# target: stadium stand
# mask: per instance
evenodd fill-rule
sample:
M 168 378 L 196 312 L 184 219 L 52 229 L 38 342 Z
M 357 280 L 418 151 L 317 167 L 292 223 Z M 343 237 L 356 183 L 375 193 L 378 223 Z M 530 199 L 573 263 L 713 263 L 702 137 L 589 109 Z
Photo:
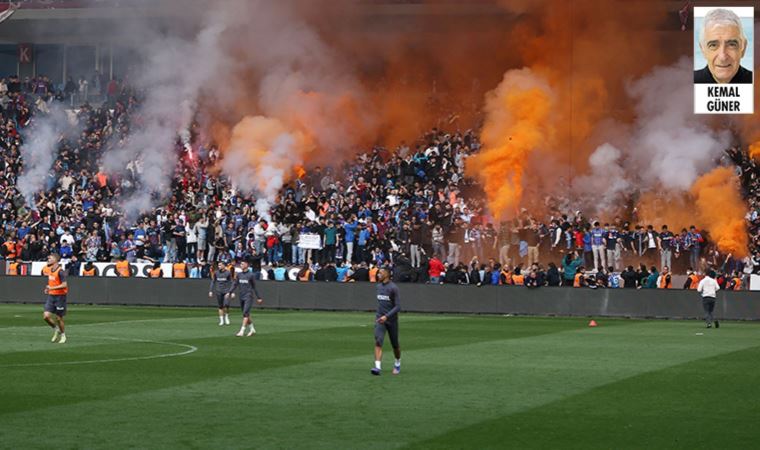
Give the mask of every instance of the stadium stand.
M 0 128 L 2 225 L 0 241 L 7 274 L 23 274 L 16 266 L 44 260 L 48 252 L 59 252 L 77 276 L 85 263 L 112 263 L 123 257 L 129 264 L 186 264 L 189 277 L 208 277 L 212 262 L 252 259 L 254 269 L 264 268 L 264 275 L 277 280 L 370 281 L 378 267 L 393 267 L 397 281 L 472 284 L 576 285 L 594 287 L 663 287 L 667 284 L 654 268 L 663 266 L 661 224 L 652 227 L 621 219 L 595 230 L 592 221 L 579 211 L 571 215 L 552 206 L 550 217 L 533 217 L 526 211 L 513 221 L 496 223 L 484 213 L 481 188 L 464 174 L 464 159 L 480 148 L 476 132 L 432 129 L 411 145 L 402 144 L 392 151 L 382 147 L 371 148 L 338 167 L 311 167 L 283 189 L 268 218 L 257 215 L 254 198 L 235 191 L 228 180 L 214 170 L 221 158 L 218 148 L 200 142 L 191 157 L 179 141 L 175 150 L 179 156 L 170 196 L 152 212 L 130 221 L 119 210 L 119 200 L 138 188 L 141 160 L 129 161 L 126 177 L 110 177 L 99 164 L 103 153 L 129 133 L 139 96 L 127 86 L 93 73 L 91 96 L 80 80 L 55 87 L 45 76 L 22 79 L 12 77 L 0 80 L 0 105 L 4 125 Z M 750 211 L 747 217 L 752 256 L 739 260 L 720 254 L 709 240 L 709 230 L 676 230 L 671 242 L 673 272 L 689 275 L 712 268 L 722 273 L 724 287 L 746 286 L 749 275 L 760 269 L 760 184 L 757 165 L 740 148 L 727 149 L 723 161 L 740 171 Z M 57 102 L 69 106 L 76 100 L 85 102 L 70 112 L 82 128 L 82 134 L 59 141 L 57 159 L 31 209 L 15 185 L 24 164 L 19 150 L 27 130 Z M 594 256 L 594 245 L 604 245 L 604 249 Z

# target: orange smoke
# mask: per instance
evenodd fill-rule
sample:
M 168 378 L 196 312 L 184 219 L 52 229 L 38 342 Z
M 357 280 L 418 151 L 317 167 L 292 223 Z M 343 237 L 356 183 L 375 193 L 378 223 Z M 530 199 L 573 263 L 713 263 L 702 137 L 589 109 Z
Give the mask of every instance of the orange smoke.
M 290 7 L 292 15 L 315 29 L 330 53 L 296 58 L 279 77 L 266 77 L 268 71 L 256 64 L 239 64 L 219 84 L 235 95 L 213 95 L 218 104 L 203 125 L 218 121 L 227 125 L 205 132 L 214 136 L 226 156 L 230 131 L 245 116 L 267 116 L 314 144 L 298 156 L 304 166 L 335 164 L 376 143 L 394 145 L 403 139 L 415 146 L 421 134 L 454 112 L 461 118 L 453 123 L 442 123 L 448 130 L 474 128 L 482 118 L 483 94 L 492 90 L 512 67 L 526 67 L 549 86 L 539 88 L 515 87 L 516 93 L 488 94 L 482 139 L 486 152 L 467 161 L 468 175 L 478 177 L 485 185 L 493 215 L 510 215 L 524 203 L 535 211 L 536 200 L 556 190 L 557 173 L 577 176 L 585 171 L 590 154 L 600 142 L 590 142 L 600 121 L 610 118 L 629 122 L 634 116 L 633 106 L 625 91 L 625 81 L 639 76 L 691 49 L 691 44 L 674 25 L 671 36 L 662 24 L 668 15 L 668 3 L 634 0 L 601 2 L 593 0 L 503 0 L 504 11 L 477 12 L 479 5 L 464 13 L 448 13 L 435 1 L 386 7 L 390 11 L 418 11 L 413 14 L 400 14 L 393 21 L 355 2 L 298 2 Z M 254 28 L 245 26 L 230 33 L 230 54 L 242 62 L 259 52 L 251 52 L 249 42 L 261 41 Z M 532 179 L 528 189 L 523 188 L 524 179 Z M 468 10 L 466 1 L 455 9 Z M 264 78 L 271 89 L 261 88 Z
M 294 167 L 300 164 L 314 148 L 307 136 L 297 131 L 292 131 L 279 120 L 261 116 L 248 117 L 240 121 L 232 130 L 229 145 L 222 164 L 225 172 L 244 191 L 256 191 L 268 199 L 272 199 L 277 193 L 281 186 L 292 177 Z
M 748 251 L 748 237 L 745 219 L 747 209 L 739 189 L 739 179 L 729 167 L 718 167 L 697 179 L 688 193 L 667 192 L 649 192 L 642 195 L 637 205 L 639 212 L 639 224 L 660 226 L 666 223 L 674 233 L 692 225 L 709 233 L 711 240 L 717 244 L 719 250 L 725 254 L 731 253 L 736 257 L 745 257 Z
M 724 254 L 732 253 L 734 257 L 745 257 L 748 252 L 748 236 L 745 219 L 747 207 L 742 198 L 739 189 L 739 180 L 734 171 L 727 167 L 718 167 L 699 178 L 691 188 L 691 194 L 694 198 L 696 208 L 695 213 L 700 223 L 708 230 L 713 241 L 717 242 L 718 249 Z
M 210 124 L 206 133 L 209 136 L 205 137 L 221 149 L 225 150 L 230 147 L 231 133 L 231 128 L 220 121 L 216 120 Z
M 659 24 L 667 17 L 667 5 L 643 2 L 603 2 L 587 0 L 576 0 L 567 2 L 504 2 L 504 9 L 524 13 L 514 25 L 506 45 L 519 55 L 524 65 L 548 83 L 550 96 L 553 100 L 550 113 L 532 117 L 532 125 L 541 139 L 519 143 L 520 149 L 531 148 L 528 152 L 513 149 L 502 141 L 510 136 L 506 132 L 513 124 L 494 116 L 520 117 L 520 111 L 499 111 L 500 108 L 526 107 L 521 102 L 503 102 L 485 107 L 486 125 L 481 136 L 487 155 L 476 157 L 468 173 L 479 177 L 486 187 L 493 215 L 502 215 L 507 210 L 527 206 L 533 211 L 541 200 L 555 188 L 558 174 L 576 177 L 587 172 L 589 157 L 599 144 L 593 140 L 601 121 L 612 119 L 625 124 L 635 120 L 634 104 L 626 92 L 625 81 L 645 74 L 655 66 L 676 58 L 683 50 L 674 45 L 660 45 L 663 37 Z M 523 192 L 523 174 L 531 178 L 530 189 Z M 497 129 L 501 142 L 486 138 Z M 537 157 L 528 162 L 526 155 L 538 149 Z M 484 170 L 494 160 L 498 169 Z
M 306 171 L 302 165 L 296 165 L 296 167 L 294 168 L 296 175 L 298 179 L 302 179 L 306 174 Z
M 749 150 L 748 150 L 750 158 L 752 158 L 759 162 L 760 162 L 760 141 L 757 141 L 749 146 Z
M 361 99 L 362 93 L 348 86 L 337 92 L 301 91 L 295 92 L 292 97 L 285 97 L 272 114 L 291 128 L 296 129 L 312 138 L 317 146 L 310 162 L 317 164 L 335 163 L 335 156 L 341 156 L 346 150 L 355 149 L 359 144 L 367 141 L 372 133 L 374 120 L 363 111 L 368 107 Z
M 552 99 L 547 85 L 539 81 L 539 77 L 527 69 L 507 72 L 501 84 L 488 95 L 486 107 L 488 118 L 483 129 L 481 139 L 483 146 L 480 152 L 467 160 L 466 175 L 479 178 L 483 185 L 491 213 L 498 218 L 510 218 L 514 216 L 519 206 L 523 191 L 523 178 L 529 155 L 546 141 L 551 131 L 546 127 L 552 107 Z
M 546 77 L 557 97 L 556 116 L 557 145 L 547 148 L 562 165 L 570 165 L 575 173 L 585 171 L 589 157 L 595 148 L 587 142 L 601 119 L 612 117 L 622 120 L 629 120 L 633 117 L 632 104 L 625 88 L 625 80 L 636 78 L 650 71 L 653 67 L 675 59 L 681 53 L 675 44 L 662 45 L 663 36 L 659 25 L 667 19 L 667 6 L 658 2 L 574 0 L 565 2 L 549 1 L 536 3 L 542 7 L 537 15 L 540 19 L 535 23 L 520 21 L 510 40 L 521 44 L 517 48 L 526 64 Z
M 650 191 L 642 194 L 636 205 L 638 212 L 638 220 L 636 224 L 644 226 L 653 225 L 657 231 L 663 225 L 668 225 L 670 231 L 677 234 L 683 228 L 688 228 L 693 225 L 700 229 L 704 228 L 704 224 L 700 220 L 694 213 L 695 209 L 694 199 L 687 193 L 683 192 L 666 192 L 658 190 L 659 191 Z

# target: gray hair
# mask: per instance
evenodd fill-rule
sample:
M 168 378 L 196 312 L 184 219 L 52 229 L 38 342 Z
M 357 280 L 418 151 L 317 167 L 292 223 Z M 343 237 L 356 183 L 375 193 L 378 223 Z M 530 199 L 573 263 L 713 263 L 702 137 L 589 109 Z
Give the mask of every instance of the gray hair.
M 747 39 L 743 29 L 742 23 L 740 18 L 734 11 L 721 8 L 711 10 L 705 15 L 700 33 L 699 43 L 703 45 L 705 44 L 705 35 L 708 28 L 717 25 L 729 25 L 738 27 L 741 39 L 746 47 L 747 43 Z

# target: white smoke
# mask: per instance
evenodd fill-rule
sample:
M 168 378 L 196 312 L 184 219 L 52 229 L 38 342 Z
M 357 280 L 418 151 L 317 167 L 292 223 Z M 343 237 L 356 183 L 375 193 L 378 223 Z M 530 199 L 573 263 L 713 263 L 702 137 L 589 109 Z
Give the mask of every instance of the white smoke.
M 245 89 L 255 92 L 256 112 L 242 118 L 233 129 L 231 143 L 224 153 L 223 172 L 243 191 L 257 196 L 256 207 L 260 217 L 269 218 L 269 209 L 283 185 L 291 178 L 295 166 L 304 164 L 310 153 L 317 147 L 335 154 L 350 151 L 363 131 L 374 124 L 372 109 L 363 104 L 362 88 L 346 64 L 294 10 L 291 4 L 261 1 L 244 4 L 234 3 L 219 6 L 229 10 L 228 17 L 245 18 L 245 24 L 236 29 L 236 42 L 231 46 L 241 58 L 232 69 L 244 67 L 246 72 L 254 74 L 254 82 Z M 239 99 L 229 99 L 225 93 L 213 96 L 218 109 Z
M 137 176 L 137 189 L 122 205 L 127 215 L 132 216 L 149 210 L 157 199 L 163 199 L 169 191 L 177 160 L 176 142 L 179 136 L 186 149 L 190 146 L 190 128 L 197 102 L 205 86 L 211 83 L 219 67 L 224 67 L 227 56 L 220 49 L 221 36 L 226 28 L 223 11 L 208 18 L 208 22 L 192 40 L 174 36 L 154 36 L 154 42 L 150 45 L 143 69 L 134 83 L 139 91 L 144 92 L 142 105 L 134 115 L 141 124 L 133 128 L 125 143 L 104 155 L 104 166 L 110 173 L 124 173 L 129 162 L 139 161 L 144 169 Z
M 243 110 L 248 114 L 278 120 L 283 126 L 282 133 L 293 135 L 306 132 L 315 144 L 309 147 L 274 142 L 269 135 L 264 141 L 272 154 L 253 159 L 241 153 L 250 150 L 250 140 L 261 142 L 262 138 L 248 134 L 235 150 L 225 152 L 223 170 L 235 184 L 271 202 L 292 171 L 293 164 L 301 164 L 305 158 L 303 152 L 317 146 L 337 153 L 350 150 L 364 126 L 373 123 L 371 108 L 357 105 L 362 99 L 360 84 L 347 69 L 347 63 L 338 56 L 302 18 L 297 9 L 308 4 L 285 2 L 226 0 L 207 3 L 203 10 L 200 31 L 189 39 L 178 33 L 159 35 L 150 30 L 134 30 L 133 34 L 147 35 L 152 44 L 139 47 L 148 50 L 140 76 L 132 82 L 145 94 L 142 105 L 135 115 L 141 125 L 134 128 L 124 145 L 109 152 L 105 157 L 104 165 L 111 173 L 124 171 L 127 164 L 139 159 L 145 168 L 138 181 L 139 190 L 124 205 L 129 215 L 150 209 L 158 197 L 153 193 L 167 193 L 180 150 L 191 151 L 191 124 L 196 117 L 207 130 L 215 120 L 213 111 L 234 117 L 233 122 L 243 118 Z M 266 177 L 267 183 L 249 183 L 248 174 Z M 337 119 L 351 115 L 351 121 Z M 198 111 L 201 98 L 204 111 Z M 269 208 L 259 202 L 261 211 Z
M 234 128 L 230 148 L 228 149 L 222 164 L 222 169 L 238 189 L 247 194 L 253 193 L 257 194 L 256 208 L 260 218 L 270 219 L 269 209 L 292 170 L 292 166 L 303 164 L 299 157 L 303 152 L 303 137 L 288 131 L 279 120 L 258 116 L 245 118 Z
M 590 174 L 580 177 L 574 181 L 574 185 L 580 187 L 581 191 L 586 193 L 585 203 L 590 202 L 600 210 L 606 210 L 615 208 L 621 205 L 624 196 L 631 187 L 630 174 L 625 171 L 621 165 L 623 153 L 616 147 L 606 142 L 597 148 L 589 158 Z
M 715 159 L 731 144 L 731 134 L 728 130 L 713 131 L 702 118 L 693 114 L 692 61 L 684 56 L 673 66 L 655 68 L 650 74 L 628 85 L 628 92 L 637 102 L 636 111 L 638 115 L 636 130 L 630 146 L 630 159 L 641 174 L 645 186 L 661 186 L 667 189 L 687 190 L 699 176 L 714 166 Z
M 64 108 L 57 103 L 47 106 L 48 113 L 39 113 L 30 125 L 22 132 L 23 144 L 20 149 L 23 160 L 23 170 L 17 181 L 17 188 L 29 207 L 36 208 L 34 196 L 45 188 L 49 171 L 53 168 L 53 164 L 58 154 L 59 145 L 65 134 L 74 128 L 74 124 L 70 121 Z
M 603 210 L 620 206 L 624 196 L 634 190 L 647 191 L 661 190 L 674 191 L 687 191 L 699 176 L 711 169 L 722 151 L 731 144 L 731 134 L 728 130 L 716 131 L 709 127 L 705 119 L 693 115 L 692 61 L 684 56 L 672 66 L 655 68 L 649 74 L 628 84 L 627 91 L 632 101 L 636 102 L 636 120 L 629 126 L 618 124 L 608 127 L 611 133 L 607 142 L 599 146 L 589 158 L 589 173 L 574 180 L 573 185 L 584 199 Z M 625 130 L 625 136 L 620 136 L 621 130 Z

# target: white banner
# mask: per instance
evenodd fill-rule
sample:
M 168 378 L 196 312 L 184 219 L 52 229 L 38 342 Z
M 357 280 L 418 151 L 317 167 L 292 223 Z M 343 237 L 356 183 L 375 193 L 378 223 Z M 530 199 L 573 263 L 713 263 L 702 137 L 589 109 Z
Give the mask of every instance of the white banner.
M 45 262 L 32 262 L 31 265 L 31 271 L 30 275 L 35 276 L 42 276 L 42 272 L 43 268 L 48 264 Z M 66 262 L 61 261 L 61 265 L 65 268 L 66 268 Z
M 306 249 L 322 249 L 321 240 L 321 236 L 317 234 L 313 234 L 301 234 L 299 237 L 298 247 Z
M 130 263 L 130 271 L 133 277 L 149 278 L 149 272 L 153 267 L 153 263 Z M 117 277 L 116 270 L 116 263 L 92 263 L 96 270 L 96 276 Z M 36 276 L 41 276 L 43 268 L 48 264 L 45 262 L 32 262 L 31 267 L 31 275 Z M 160 264 L 163 272 L 163 278 L 172 278 L 173 268 L 171 263 Z M 78 276 L 82 276 L 85 264 L 81 263 Z M 62 262 L 61 266 L 66 267 L 66 263 Z
M 752 274 L 750 277 L 749 290 L 754 291 L 760 291 L 760 275 Z
M 153 263 L 130 263 L 130 270 L 132 277 L 145 278 L 149 278 L 149 272 L 153 267 Z M 96 270 L 96 276 L 103 277 L 117 277 L 116 270 L 116 263 L 92 263 Z M 34 276 L 42 276 L 42 270 L 48 264 L 45 262 L 31 262 L 29 275 Z M 162 278 L 173 278 L 173 264 L 169 263 L 162 263 L 161 268 L 163 272 Z M 260 272 L 262 280 L 268 280 L 268 271 L 262 268 Z M 79 276 L 83 276 L 84 268 L 84 264 L 80 264 Z M 300 268 L 290 268 L 289 273 L 295 272 L 297 274 Z M 63 260 L 60 265 L 65 269 L 68 264 Z M 239 273 L 241 270 L 239 266 L 235 266 L 235 271 Z M 297 278 L 292 275 L 292 279 Z M 188 264 L 188 273 L 190 268 Z

